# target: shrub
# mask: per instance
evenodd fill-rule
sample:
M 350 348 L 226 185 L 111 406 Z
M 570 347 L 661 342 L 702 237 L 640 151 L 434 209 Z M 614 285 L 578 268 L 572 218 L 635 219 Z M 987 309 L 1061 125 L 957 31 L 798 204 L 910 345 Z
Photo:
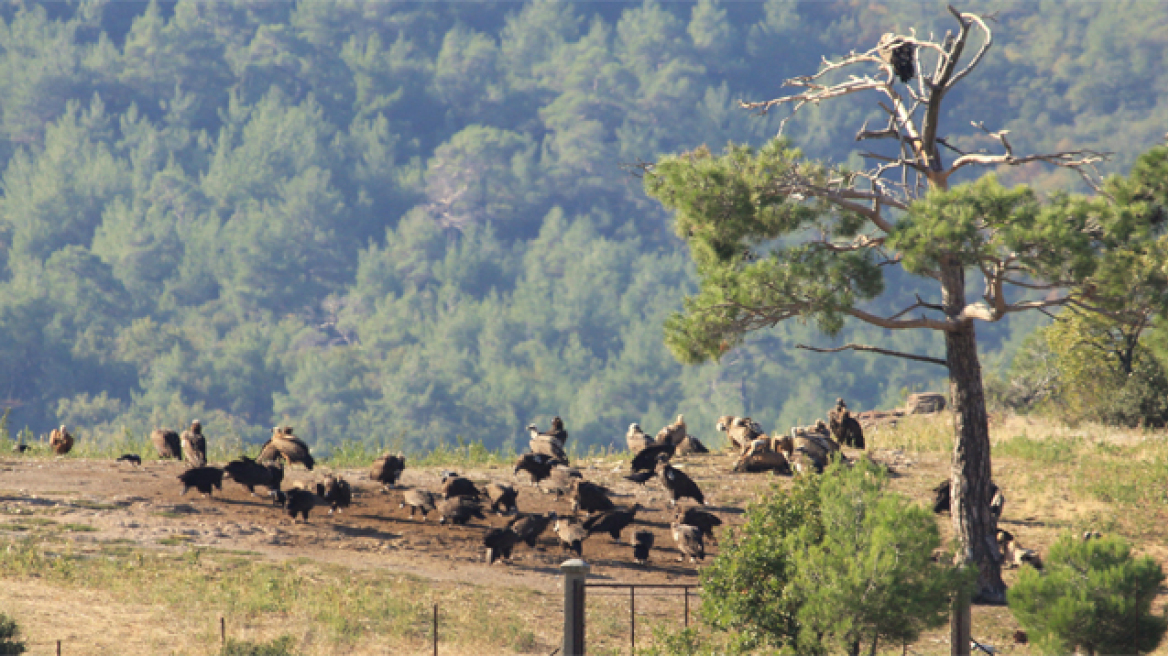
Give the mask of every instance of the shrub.
M 297 652 L 292 649 L 295 641 L 292 636 L 286 635 L 267 642 L 238 641 L 233 639 L 228 639 L 221 651 L 221 656 L 295 656 Z
M 6 656 L 11 655 L 16 655 L 25 653 L 26 647 L 23 641 L 19 637 L 19 628 L 16 621 L 1 613 L 0 614 L 0 655 Z
M 1091 654 L 1129 654 L 1151 652 L 1159 644 L 1168 626 L 1168 617 L 1151 613 L 1151 605 L 1165 576 L 1159 564 L 1149 557 L 1132 558 L 1129 544 L 1121 538 L 1113 537 L 1083 541 L 1066 534 L 1051 547 L 1042 573 L 1030 568 L 1021 569 L 1018 581 L 1008 593 L 1009 607 L 1022 627 L 1045 653 L 1067 653 L 1075 651 Z
M 941 545 L 938 530 L 930 512 L 887 490 L 884 472 L 864 458 L 850 468 L 835 462 L 822 476 L 798 477 L 794 488 L 748 509 L 746 525 L 728 539 L 710 567 L 703 571 L 702 619 L 715 628 L 733 633 L 732 645 L 740 650 L 776 649 L 804 654 L 833 652 L 858 653 L 861 646 L 914 641 L 923 629 L 945 623 L 952 592 L 972 581 L 957 569 L 934 562 L 931 555 Z

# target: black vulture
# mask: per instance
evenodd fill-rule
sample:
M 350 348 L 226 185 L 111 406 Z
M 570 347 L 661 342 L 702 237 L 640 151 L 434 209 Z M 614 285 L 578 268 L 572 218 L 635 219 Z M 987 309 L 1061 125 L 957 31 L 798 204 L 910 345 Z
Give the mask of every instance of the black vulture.
M 566 444 L 568 438 L 568 434 L 564 427 L 563 421 L 559 416 L 553 417 L 551 430 L 542 434 L 557 440 L 562 445 Z
M 938 514 L 951 511 L 951 479 L 945 478 L 931 490 L 934 494 L 933 513 Z M 1000 517 L 1005 501 L 1004 496 L 998 486 L 991 480 L 990 487 L 991 498 L 990 509 L 996 520 Z
M 62 425 L 57 429 L 50 431 L 49 443 L 51 448 L 56 455 L 65 455 L 70 451 L 74 443 L 74 438 L 67 430 L 66 425 Z
M 175 431 L 167 429 L 154 429 L 151 434 L 151 440 L 157 452 L 160 459 L 182 459 L 181 442 L 179 434 Z
M 422 490 L 410 489 L 403 494 L 403 501 L 399 507 L 410 506 L 410 518 L 414 516 L 415 511 L 420 511 L 424 521 L 427 514 L 436 509 L 436 495 L 431 492 Z
M 136 454 L 124 454 L 116 459 L 117 462 L 127 462 L 136 465 L 141 465 L 141 457 Z
M 638 503 L 628 509 L 616 509 L 592 515 L 584 521 L 582 525 L 589 535 L 596 533 L 608 533 L 612 539 L 619 542 L 622 531 L 635 521 L 636 513 L 643 508 Z
M 639 484 L 643 486 L 656 475 L 655 471 L 651 470 L 636 472 L 624 476 L 625 479 Z
M 329 514 L 346 508 L 351 504 L 352 496 L 351 486 L 344 479 L 333 476 L 328 476 L 323 484 L 319 483 L 316 485 L 317 495 L 327 503 L 330 507 Z
M 295 488 L 284 492 L 276 492 L 276 499 L 282 502 L 283 507 L 295 523 L 298 514 L 302 515 L 304 522 L 307 522 L 309 513 L 318 503 L 318 496 L 311 491 L 299 488 Z
M 626 443 L 628 448 L 634 455 L 653 444 L 653 439 L 646 435 L 637 423 L 630 424 L 626 436 Z
M 466 525 L 472 517 L 485 520 L 480 503 L 473 498 L 464 496 L 454 496 L 438 503 L 437 508 L 439 512 L 439 524 L 444 524 L 448 521 L 457 525 Z
M 14 453 L 23 454 L 29 449 L 29 445 L 21 443 L 13 445 L 12 450 Z
M 677 559 L 681 561 L 688 556 L 692 564 L 696 560 L 703 560 L 705 554 L 701 531 L 696 527 L 673 522 L 671 528 L 673 537 L 682 556 Z
M 851 414 L 842 398 L 838 398 L 836 407 L 828 412 L 828 426 L 833 437 L 841 444 L 855 448 L 864 449 L 865 445 L 862 426 Z
M 631 467 L 633 472 L 650 471 L 655 471 L 660 456 L 672 457 L 676 447 L 672 444 L 655 444 L 639 452 L 632 460 Z
M 370 470 L 369 478 L 382 484 L 384 488 L 388 489 L 396 484 L 405 468 L 405 458 L 400 454 L 396 456 L 388 454 L 384 454 L 376 459 L 373 463 Z
M 886 32 L 881 38 L 877 46 L 881 59 L 890 66 L 901 82 L 906 84 L 915 77 L 914 44 L 905 37 Z
M 654 533 L 647 531 L 638 531 L 634 533 L 633 550 L 635 562 L 640 565 L 644 565 L 648 563 L 651 548 L 654 542 Z
M 194 420 L 186 431 L 184 431 L 180 437 L 183 457 L 194 467 L 201 467 L 205 466 L 207 462 L 206 453 L 206 439 L 202 432 L 202 427 L 199 420 Z
M 530 547 L 535 547 L 539 538 L 546 530 L 554 518 L 554 515 L 538 514 L 529 514 L 519 516 L 508 522 L 507 527 L 515 531 L 520 537 Z
M 517 503 L 517 492 L 513 487 L 499 483 L 491 482 L 485 487 L 486 495 L 490 501 L 492 511 L 501 514 L 504 512 L 518 512 Z
M 443 477 L 442 488 L 444 498 L 449 499 L 453 497 L 468 497 L 476 500 L 480 497 L 481 493 L 471 480 L 457 475 Z
M 589 534 L 581 525 L 563 518 L 556 518 L 553 528 L 559 539 L 563 551 L 570 551 L 578 557 L 582 557 L 582 544 Z
M 315 462 L 307 444 L 292 434 L 293 427 L 274 427 L 272 436 L 262 448 L 258 460 L 263 463 L 273 462 L 282 457 L 287 463 L 292 464 L 298 463 L 304 465 L 309 472 L 314 468 Z
M 708 538 L 715 544 L 717 544 L 717 540 L 713 532 L 715 528 L 723 524 L 722 520 L 714 514 L 695 507 L 691 507 L 683 511 L 679 510 L 676 514 L 675 519 L 678 524 L 693 526 L 699 529 L 703 536 Z
M 662 460 L 659 475 L 664 487 L 671 493 L 671 505 L 676 505 L 677 501 L 683 498 L 692 498 L 700 504 L 705 505 L 704 496 L 697 484 L 685 473 L 669 465 L 667 461 Z
M 572 508 L 573 512 L 580 510 L 588 513 L 611 510 L 615 507 L 607 495 L 612 492 L 607 487 L 590 482 L 576 479 L 572 487 Z
M 244 487 L 253 495 L 255 495 L 254 486 L 261 485 L 267 487 L 273 493 L 279 490 L 283 479 L 283 469 L 274 465 L 263 465 L 245 455 L 238 459 L 230 462 L 225 467 L 225 471 L 230 478 Z
M 562 461 L 546 454 L 528 453 L 519 457 L 514 466 L 513 474 L 518 474 L 519 471 L 526 471 L 531 477 L 533 485 L 549 477 L 553 468 Z
M 222 490 L 223 470 L 215 467 L 195 467 L 185 471 L 177 477 L 183 484 L 183 495 L 187 494 L 190 488 L 195 488 L 205 496 L 211 496 L 213 487 Z
M 483 539 L 483 545 L 486 549 L 486 561 L 491 564 L 501 557 L 505 561 L 510 560 L 514 546 L 521 541 L 520 535 L 510 528 L 493 528 L 486 533 Z

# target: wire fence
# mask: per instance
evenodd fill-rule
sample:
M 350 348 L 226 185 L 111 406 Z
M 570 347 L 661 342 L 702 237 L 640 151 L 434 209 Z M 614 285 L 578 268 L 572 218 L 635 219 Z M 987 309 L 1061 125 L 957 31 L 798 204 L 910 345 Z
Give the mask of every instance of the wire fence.
M 683 598 L 684 609 L 683 613 L 684 625 L 688 628 L 690 620 L 690 599 L 693 595 L 696 599 L 700 594 L 701 588 L 700 584 L 648 584 L 613 582 L 592 581 L 584 583 L 587 588 L 611 589 L 613 590 L 628 589 L 629 609 L 629 646 L 631 655 L 636 653 L 636 608 L 637 590 L 652 590 L 648 594 L 656 596 L 671 596 Z M 609 594 L 615 595 L 620 593 L 614 592 Z

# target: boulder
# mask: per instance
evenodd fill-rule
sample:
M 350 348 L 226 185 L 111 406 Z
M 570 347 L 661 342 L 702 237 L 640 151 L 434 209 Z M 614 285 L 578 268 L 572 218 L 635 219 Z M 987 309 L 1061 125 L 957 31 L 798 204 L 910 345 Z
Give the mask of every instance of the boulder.
M 929 414 L 942 411 L 946 406 L 946 399 L 943 394 L 935 393 L 921 393 L 909 395 L 906 405 L 906 414 Z

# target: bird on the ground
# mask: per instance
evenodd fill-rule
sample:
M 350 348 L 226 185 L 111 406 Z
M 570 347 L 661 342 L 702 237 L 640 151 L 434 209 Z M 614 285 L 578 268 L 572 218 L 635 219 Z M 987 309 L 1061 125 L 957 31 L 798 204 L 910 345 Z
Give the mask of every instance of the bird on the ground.
M 513 475 L 517 475 L 521 471 L 527 472 L 531 477 L 531 484 L 534 485 L 549 477 L 553 468 L 558 464 L 565 462 L 547 454 L 527 453 L 519 457 L 516 461 L 513 471 Z
M 13 444 L 12 450 L 14 453 L 23 454 L 29 449 L 29 445 L 21 443 Z
M 671 466 L 667 460 L 661 459 L 658 473 L 664 487 L 669 491 L 671 496 L 670 505 L 675 505 L 681 498 L 692 498 L 700 504 L 705 505 L 705 496 L 694 481 L 685 473 Z
M 831 434 L 841 444 L 855 448 L 864 449 L 865 445 L 862 426 L 851 414 L 842 398 L 838 398 L 836 407 L 828 413 L 828 423 Z
M 74 438 L 67 430 L 66 425 L 61 425 L 60 427 L 51 431 L 49 439 L 49 444 L 55 455 L 65 455 L 71 450 L 74 444 Z
M 675 455 L 682 456 L 709 453 L 709 449 L 699 440 L 692 436 L 686 436 L 678 445 L 675 450 Z
M 799 473 L 822 473 L 828 464 L 827 459 L 821 453 L 806 446 L 798 446 L 794 451 L 790 459 L 791 466 L 793 470 Z
M 568 457 L 564 448 L 564 442 L 553 435 L 548 433 L 540 433 L 534 424 L 530 424 L 526 427 L 530 435 L 529 447 L 532 453 L 547 455 L 561 461 L 568 462 Z
M 656 444 L 671 444 L 676 447 L 687 435 L 687 429 L 683 414 L 679 414 L 676 419 L 675 422 L 664 427 L 659 431 L 654 440 Z
M 278 491 L 282 483 L 284 471 L 281 467 L 274 465 L 264 465 L 246 456 L 241 457 L 228 463 L 224 468 L 225 472 L 231 479 L 245 487 L 255 497 L 255 486 L 261 485 L 267 487 L 271 493 Z
M 520 536 L 510 528 L 492 528 L 483 536 L 483 545 L 486 549 L 485 559 L 489 565 L 501 558 L 506 562 L 510 560 L 514 546 L 521 541 Z
M 447 475 L 442 478 L 442 490 L 444 498 L 449 499 L 453 497 L 468 497 L 477 500 L 481 495 L 481 491 L 477 488 L 473 482 L 466 478 L 456 475 L 451 476 Z
M 535 547 L 538 540 L 552 522 L 555 514 L 527 514 L 518 516 L 510 521 L 506 526 L 514 530 L 529 547 Z
M 565 444 L 568 438 L 568 434 L 564 427 L 564 422 L 559 416 L 555 416 L 552 421 L 551 430 L 546 433 L 549 437 L 558 440 L 561 444 Z
M 116 459 L 117 462 L 127 462 L 136 465 L 141 466 L 141 457 L 136 454 L 124 454 Z
M 651 471 L 655 471 L 660 457 L 663 456 L 667 459 L 673 456 L 676 447 L 671 444 L 656 444 L 646 448 L 632 458 L 631 465 L 632 472 Z
M 589 535 L 587 531 L 579 524 L 564 518 L 557 517 L 554 522 L 553 529 L 560 541 L 562 550 L 572 552 L 578 557 L 582 557 L 582 545 Z
M 289 464 L 302 464 L 307 470 L 311 471 L 315 465 L 315 461 L 306 443 L 297 437 L 293 435 L 293 429 L 290 425 L 285 427 L 274 427 L 271 438 L 262 447 L 258 460 L 265 463 L 272 462 L 282 458 Z
M 194 420 L 188 429 L 181 434 L 180 439 L 182 449 L 182 453 L 187 462 L 194 467 L 201 467 L 205 466 L 207 462 L 206 453 L 206 439 L 202 432 L 202 427 L 199 420 Z
M 439 513 L 439 524 L 451 523 L 457 525 L 465 525 L 473 518 L 485 520 L 480 503 L 473 498 L 465 496 L 457 496 L 440 501 L 436 506 Z
M 382 484 L 383 488 L 387 490 L 395 485 L 400 479 L 401 475 L 405 468 L 405 459 L 403 455 L 399 453 L 398 455 L 383 454 L 372 463 L 369 475 L 370 480 L 378 482 Z
M 696 507 L 689 507 L 683 511 L 679 509 L 675 516 L 675 521 L 679 524 L 693 526 L 699 529 L 703 536 L 708 538 L 715 544 L 717 544 L 717 540 L 714 534 L 714 529 L 723 524 L 722 520 L 712 513 L 700 509 Z
M 428 513 L 436 509 L 437 498 L 435 494 L 424 490 L 411 489 L 404 492 L 403 499 L 399 507 L 403 508 L 408 505 L 410 508 L 410 518 L 414 516 L 415 511 L 420 511 L 424 522 Z
M 610 510 L 615 506 L 607 495 L 611 494 L 611 490 L 601 485 L 580 479 L 576 479 L 572 486 L 572 508 L 573 512 L 582 510 L 587 513 Z
M 195 467 L 186 470 L 177 477 L 183 484 L 183 495 L 187 494 L 190 488 L 194 488 L 207 497 L 211 496 L 213 487 L 222 490 L 222 482 L 223 470 L 215 467 Z
M 541 483 L 541 489 L 546 493 L 552 493 L 556 494 L 557 499 L 563 495 L 571 493 L 575 480 L 582 478 L 582 476 L 578 470 L 562 465 L 558 465 L 552 469 L 548 478 Z
M 514 512 L 518 513 L 517 502 L 517 497 L 518 493 L 513 487 L 495 482 L 490 482 L 485 487 L 485 492 L 488 499 L 491 503 L 491 510 L 498 514 Z
M 689 557 L 691 564 L 697 560 L 703 560 L 705 555 L 701 532 L 697 527 L 672 522 L 671 527 L 672 535 L 682 556 L 678 558 L 679 562 L 684 560 L 684 557 Z
M 1006 530 L 998 529 L 996 536 L 1001 555 L 1009 563 L 1016 567 L 1024 565 L 1029 565 L 1040 571 L 1043 569 L 1043 563 L 1037 551 L 1022 547 L 1014 536 Z
M 640 565 L 644 565 L 648 563 L 651 548 L 654 542 L 654 533 L 647 531 L 638 531 L 634 533 L 633 548 L 635 562 Z
M 951 479 L 945 478 L 932 489 L 934 495 L 933 510 L 935 514 L 951 511 Z M 999 518 L 1005 502 L 1004 495 L 995 482 L 991 481 L 989 491 L 991 496 L 990 509 L 995 518 Z
M 626 434 L 626 443 L 630 452 L 636 454 L 653 444 L 653 439 L 646 435 L 637 422 L 630 425 Z
M 173 459 L 182 460 L 181 442 L 179 433 L 170 429 L 160 428 L 153 430 L 150 437 L 160 459 Z
M 640 504 L 636 504 L 629 509 L 615 509 L 595 514 L 586 519 L 581 526 L 590 534 L 597 533 L 607 533 L 615 541 L 620 542 L 621 532 L 635 521 L 637 512 L 643 508 Z
M 643 486 L 650 480 L 656 476 L 656 472 L 652 469 L 647 471 L 641 471 L 632 473 L 624 476 L 625 479 Z
M 352 491 L 350 484 L 342 478 L 328 475 L 324 483 L 317 483 L 316 488 L 317 495 L 327 503 L 330 507 L 328 515 L 335 511 L 339 512 L 351 505 Z
M 293 488 L 286 492 L 280 491 L 276 492 L 276 498 L 295 523 L 298 514 L 302 516 L 304 522 L 308 521 L 309 512 L 319 503 L 319 497 L 311 491 L 300 488 Z

